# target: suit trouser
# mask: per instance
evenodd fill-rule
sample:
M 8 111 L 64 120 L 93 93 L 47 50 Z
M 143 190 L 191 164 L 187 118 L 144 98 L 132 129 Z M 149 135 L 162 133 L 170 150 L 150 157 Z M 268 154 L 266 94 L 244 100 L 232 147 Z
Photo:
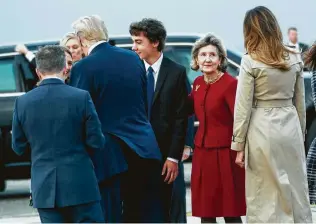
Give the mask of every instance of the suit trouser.
M 162 193 L 162 198 L 163 214 L 163 218 L 164 218 L 163 222 L 166 223 L 171 222 L 171 218 L 170 216 L 171 212 L 172 196 L 173 187 L 173 183 L 169 184 L 167 183 L 169 182 L 164 182 L 166 175 L 165 173 L 165 175 L 160 177 L 160 181 Z M 161 171 L 162 173 L 162 169 L 161 167 Z
M 99 201 L 89 203 L 72 206 L 63 207 L 57 208 L 38 208 L 39 215 L 42 223 L 104 223 L 104 220 L 101 207 Z
M 183 162 L 179 162 L 179 174 L 175 181 L 174 180 L 173 187 L 172 198 L 170 216 L 170 221 L 173 223 L 187 223 L 186 210 L 186 188 L 184 176 L 184 167 Z
M 163 212 L 161 196 L 161 186 L 160 182 L 161 176 L 161 170 L 160 161 L 152 159 L 145 159 L 138 156 L 133 150 L 128 147 L 125 143 L 121 142 L 123 152 L 128 165 L 128 171 L 122 175 L 122 180 L 121 185 L 123 204 L 123 211 L 122 222 L 145 223 L 163 223 Z
M 100 192 L 102 199 L 100 203 L 104 216 L 105 223 L 119 223 L 121 222 L 122 214 L 122 208 L 121 191 L 120 186 L 121 188 L 121 182 L 119 174 L 106 181 L 102 182 L 99 186 Z

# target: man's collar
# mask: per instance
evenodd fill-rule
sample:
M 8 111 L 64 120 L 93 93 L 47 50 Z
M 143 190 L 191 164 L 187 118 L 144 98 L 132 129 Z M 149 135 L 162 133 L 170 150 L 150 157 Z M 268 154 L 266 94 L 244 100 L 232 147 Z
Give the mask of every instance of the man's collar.
M 94 48 L 98 46 L 99 44 L 107 42 L 105 41 L 99 41 L 89 47 L 88 51 L 88 55 L 90 55 L 90 54 Z
M 51 75 L 49 76 L 45 76 L 42 80 L 42 81 L 48 79 L 58 79 L 64 82 L 64 80 L 56 75 Z
M 289 39 L 289 43 L 287 43 L 291 46 L 298 46 L 298 41 L 296 44 L 292 43 Z
M 152 68 L 156 74 L 157 72 L 160 68 L 163 58 L 163 53 L 161 53 L 160 57 L 158 59 L 154 64 L 150 65 L 144 60 L 144 62 L 146 70 L 147 71 L 149 67 L 153 67 Z
M 51 77 L 53 78 L 46 78 L 40 81 L 39 86 L 50 84 L 62 84 L 66 83 L 62 80 L 63 79 L 57 78 Z

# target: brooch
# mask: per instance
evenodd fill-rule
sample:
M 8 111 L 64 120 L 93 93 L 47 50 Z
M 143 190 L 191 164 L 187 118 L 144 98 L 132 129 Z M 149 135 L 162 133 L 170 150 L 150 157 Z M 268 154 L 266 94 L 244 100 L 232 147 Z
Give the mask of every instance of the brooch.
M 197 91 L 199 89 L 200 85 L 198 85 L 195 87 L 195 91 Z

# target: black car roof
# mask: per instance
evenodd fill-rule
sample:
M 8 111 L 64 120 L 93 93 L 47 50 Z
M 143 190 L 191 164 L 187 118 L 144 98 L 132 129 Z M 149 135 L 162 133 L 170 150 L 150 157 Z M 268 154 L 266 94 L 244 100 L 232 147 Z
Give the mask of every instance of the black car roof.
M 167 36 L 166 42 L 169 43 L 193 43 L 203 35 L 197 34 L 172 34 Z M 48 45 L 55 45 L 59 44 L 59 41 L 37 41 L 39 42 L 27 43 L 25 44 L 27 48 L 31 51 L 36 51 L 41 47 Z M 128 35 L 123 35 L 121 36 L 116 36 L 110 37 L 109 42 L 113 45 L 132 44 L 132 40 L 130 36 Z M 241 54 L 238 53 L 230 50 L 227 50 L 227 54 L 228 58 L 238 64 L 240 64 L 241 60 Z M 3 45 L 5 46 L 0 46 L 0 57 L 1 55 L 2 54 L 7 54 L 14 53 L 15 51 L 15 46 L 17 45 Z

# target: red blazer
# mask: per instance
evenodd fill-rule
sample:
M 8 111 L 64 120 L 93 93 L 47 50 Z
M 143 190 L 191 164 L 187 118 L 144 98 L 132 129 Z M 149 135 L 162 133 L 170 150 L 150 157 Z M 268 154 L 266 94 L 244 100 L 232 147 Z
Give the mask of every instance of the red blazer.
M 203 76 L 197 77 L 194 82 L 192 91 L 188 98 L 191 100 L 191 108 L 195 114 L 200 124 L 199 125 L 195 138 L 195 145 L 199 147 L 210 148 L 230 148 L 233 131 L 233 122 L 235 98 L 237 85 L 237 79 L 226 73 L 218 80 L 218 81 L 212 84 L 206 84 Z

